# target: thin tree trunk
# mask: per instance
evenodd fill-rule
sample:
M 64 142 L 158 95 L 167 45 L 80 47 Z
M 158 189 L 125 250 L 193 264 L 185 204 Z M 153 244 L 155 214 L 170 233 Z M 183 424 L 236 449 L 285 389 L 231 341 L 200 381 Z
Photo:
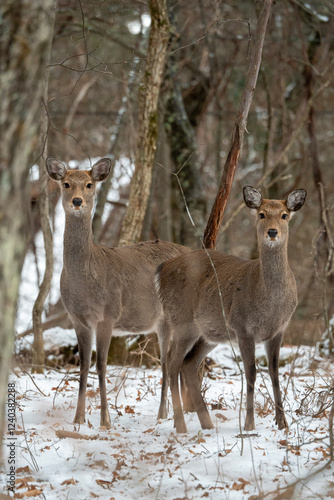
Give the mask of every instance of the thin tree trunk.
M 42 153 L 38 163 L 39 169 L 39 185 L 40 189 L 39 202 L 39 208 L 42 232 L 44 241 L 45 255 L 45 269 L 44 276 L 39 288 L 39 292 L 33 308 L 33 331 L 34 335 L 33 354 L 33 372 L 38 373 L 43 373 L 44 359 L 44 343 L 43 338 L 42 315 L 46 298 L 50 290 L 53 271 L 53 238 L 50 224 L 49 215 L 48 177 L 45 165 L 47 154 L 48 116 L 46 109 L 48 99 L 49 75 L 50 71 L 48 67 L 45 72 L 44 104 L 43 109 L 44 113 L 41 121 L 40 142 Z M 48 49 L 48 55 L 49 61 L 51 60 L 52 40 L 52 36 L 50 36 Z M 52 26 L 52 34 L 54 27 L 55 13 L 56 9 L 54 7 L 53 14 L 53 19 L 50 19 Z
M 172 58 L 169 62 L 168 74 L 169 78 L 173 85 L 169 92 L 168 99 L 166 105 L 164 121 L 166 134 L 170 145 L 171 155 L 184 196 L 187 206 L 181 201 L 182 213 L 180 236 L 180 243 L 189 246 L 194 246 L 198 241 L 196 231 L 188 217 L 188 208 L 198 232 L 202 233 L 205 223 L 205 199 L 200 177 L 200 166 L 197 153 L 197 143 L 194 129 L 186 112 L 182 95 L 180 83 L 175 75 L 174 66 L 174 61 Z
M 212 208 L 211 212 L 204 234 L 204 246 L 208 248 L 215 248 L 218 232 L 225 210 L 242 148 L 244 135 L 247 123 L 248 114 L 256 86 L 258 74 L 262 58 L 263 45 L 269 17 L 272 0 L 263 0 L 258 22 L 246 80 L 238 112 L 236 118 L 235 125 L 232 137 L 231 147 L 225 163 L 218 193 Z
M 320 222 L 322 231 L 322 235 L 317 241 L 317 254 L 321 255 L 325 261 L 323 273 L 322 277 L 323 281 L 323 311 L 326 328 L 329 339 L 329 346 L 330 352 L 333 352 L 334 345 L 329 322 L 333 312 L 333 307 L 334 301 L 331 293 L 328 293 L 328 288 L 332 290 L 334 281 L 334 246 L 333 231 L 330 222 L 325 185 L 318 150 L 318 146 L 314 114 L 314 106 L 310 105 L 308 115 L 307 128 L 309 139 L 308 143 L 314 183 L 318 193 Z M 313 38 L 309 43 L 308 54 L 311 65 L 305 65 L 304 71 L 305 87 L 307 99 L 310 100 L 313 94 L 313 66 L 317 59 L 321 58 L 321 52 L 328 50 L 328 42 L 321 45 L 320 40 L 320 34 L 316 31 Z
M 39 135 L 38 127 L 40 120 L 41 100 L 44 90 L 44 75 L 47 62 L 49 40 L 52 35 L 52 13 L 54 5 L 53 0 L 37 0 L 33 2 L 25 0 L 2 0 L 0 4 L 1 29 L 0 34 L 0 86 L 1 90 L 0 171 L 0 282 L 0 325 L 0 451 L 5 421 L 4 412 L 7 395 L 7 382 L 11 363 L 15 317 L 20 276 L 27 245 L 28 210 L 29 196 L 28 174 L 33 152 Z
M 129 203 L 124 219 L 119 244 L 124 245 L 138 241 L 140 237 L 150 191 L 152 171 L 156 147 L 158 124 L 157 112 L 158 108 L 158 99 L 166 57 L 168 43 L 170 35 L 170 29 L 165 0 L 149 0 L 151 19 L 151 24 L 147 60 L 144 79 L 139 91 L 139 115 L 137 148 L 135 160 L 135 169 L 131 183 Z

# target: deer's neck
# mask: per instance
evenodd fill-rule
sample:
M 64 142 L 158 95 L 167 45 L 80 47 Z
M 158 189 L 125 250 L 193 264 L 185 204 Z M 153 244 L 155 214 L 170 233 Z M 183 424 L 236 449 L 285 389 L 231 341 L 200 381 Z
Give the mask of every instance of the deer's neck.
M 64 243 L 64 269 L 69 269 L 77 268 L 83 270 L 87 264 L 93 252 L 92 232 L 91 221 L 90 217 L 77 216 L 73 214 L 67 215 L 65 220 Z
M 262 281 L 268 290 L 284 291 L 289 285 L 291 278 L 291 270 L 288 261 L 287 244 L 280 246 L 271 246 L 263 245 L 259 247 L 260 257 L 260 269 Z

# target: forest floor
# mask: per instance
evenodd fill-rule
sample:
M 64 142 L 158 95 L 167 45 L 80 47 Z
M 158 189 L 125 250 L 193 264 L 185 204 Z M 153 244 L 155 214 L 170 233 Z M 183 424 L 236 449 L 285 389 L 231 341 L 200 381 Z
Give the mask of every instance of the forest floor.
M 330 460 L 330 438 L 329 422 L 334 370 L 334 362 L 318 356 L 315 347 L 282 347 L 280 378 L 289 431 L 278 430 L 275 424 L 270 377 L 264 362 L 264 351 L 262 346 L 257 347 L 258 371 L 255 395 L 256 432 L 247 433 L 241 432 L 245 416 L 243 395 L 241 414 L 240 409 L 241 392 L 245 393 L 245 385 L 229 345 L 220 345 L 211 354 L 214 365 L 204 383 L 205 397 L 215 429 L 209 431 L 201 429 L 196 414 L 186 413 L 187 434 L 176 434 L 173 425 L 171 402 L 168 420 L 157 422 L 156 417 L 160 400 L 161 368 L 150 369 L 109 366 L 107 380 L 109 406 L 112 425 L 110 429 L 100 428 L 99 390 L 95 366 L 91 367 L 86 405 L 86 423 L 80 427 L 73 424 L 78 387 L 78 369 L 46 369 L 44 374 L 35 375 L 18 367 L 14 369 L 10 379 L 16 390 L 16 428 L 13 436 L 8 432 L 5 436 L 5 469 L 1 470 L 0 495 L 8 493 L 6 481 L 9 470 L 10 442 L 15 442 L 15 498 L 30 497 L 51 500 L 100 498 L 117 500 L 126 499 L 243 499 L 268 498 L 277 500 L 295 498 L 299 499 L 334 498 L 334 464 Z M 75 332 L 53 329 L 50 337 L 71 337 Z

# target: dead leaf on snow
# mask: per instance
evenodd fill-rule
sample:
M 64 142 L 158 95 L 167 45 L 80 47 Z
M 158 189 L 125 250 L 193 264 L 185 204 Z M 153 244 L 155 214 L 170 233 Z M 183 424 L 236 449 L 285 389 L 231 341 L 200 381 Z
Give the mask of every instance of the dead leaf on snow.
M 216 413 L 216 414 L 215 416 L 221 420 L 224 421 L 228 420 L 226 416 L 220 413 Z
M 273 500 L 289 500 L 293 497 L 295 488 L 295 485 L 291 485 L 284 489 L 275 496 L 274 495 Z
M 112 482 L 100 479 L 97 479 L 96 482 L 100 487 L 101 485 L 103 489 L 112 489 L 113 485 Z
M 145 433 L 150 433 L 154 431 L 156 429 L 152 428 L 150 428 L 142 432 Z
M 36 496 L 41 495 L 43 494 L 42 490 L 35 488 L 30 490 L 29 490 L 26 492 L 18 494 L 15 495 L 15 497 L 20 499 L 23 498 L 28 497 L 32 497 Z
M 105 469 L 107 466 L 105 460 L 97 460 L 95 461 L 90 465 L 94 468 L 101 468 Z
M 67 485 L 74 484 L 74 485 L 78 483 L 78 481 L 73 478 L 66 480 L 61 483 L 61 485 Z
M 33 482 L 34 480 L 35 479 L 31 476 L 26 476 L 28 477 L 21 478 L 17 478 L 15 481 L 15 482 L 18 486 L 16 487 L 19 489 L 25 487 L 27 487 L 27 483 L 29 482 Z
M 27 467 L 21 467 L 16 470 L 17 475 L 18 474 L 22 473 L 26 473 L 30 474 L 31 472 L 30 468 L 28 467 L 30 466 L 25 466 Z
M 235 482 L 233 484 L 231 489 L 234 490 L 239 491 L 244 489 L 246 485 L 248 485 L 251 483 L 241 478 L 238 479 L 239 483 Z

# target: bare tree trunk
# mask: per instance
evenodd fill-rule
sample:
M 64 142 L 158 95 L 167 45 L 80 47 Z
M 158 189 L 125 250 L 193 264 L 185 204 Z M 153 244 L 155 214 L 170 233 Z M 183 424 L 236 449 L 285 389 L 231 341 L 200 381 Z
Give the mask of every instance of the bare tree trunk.
M 150 191 L 152 171 L 156 146 L 158 123 L 157 113 L 159 92 L 166 58 L 167 46 L 170 35 L 170 29 L 165 0 L 149 0 L 151 19 L 151 24 L 147 60 L 144 79 L 139 91 L 139 109 L 138 138 L 135 162 L 135 171 L 132 177 L 129 204 L 124 219 L 120 239 L 120 245 L 124 245 L 138 241 L 140 237 Z
M 334 245 L 333 230 L 330 222 L 325 185 L 319 155 L 314 113 L 314 106 L 310 105 L 308 113 L 307 128 L 309 139 L 308 143 L 314 183 L 318 192 L 321 230 L 320 235 L 316 243 L 317 252 L 315 258 L 318 259 L 322 257 L 324 261 L 324 266 L 323 271 L 319 275 L 322 281 L 323 297 L 323 312 L 329 343 L 330 353 L 334 350 L 333 339 L 329 322 L 333 312 L 333 307 L 334 303 L 333 294 L 329 291 L 333 289 L 334 279 Z M 313 66 L 320 57 L 323 51 L 327 52 L 329 40 L 332 39 L 333 28 L 327 41 L 321 45 L 320 34 L 315 31 L 313 39 L 309 42 L 308 53 L 310 65 L 305 65 L 304 72 L 305 87 L 307 99 L 310 100 L 313 94 Z
M 166 133 L 170 146 L 171 154 L 178 178 L 180 182 L 186 203 L 186 208 L 182 198 L 181 208 L 182 220 L 181 218 L 180 243 L 191 247 L 199 244 L 196 231 L 188 217 L 188 208 L 198 232 L 202 233 L 205 223 L 205 198 L 200 176 L 200 166 L 197 153 L 197 143 L 194 129 L 186 112 L 182 95 L 180 83 L 175 75 L 173 58 L 169 63 L 168 75 L 173 85 L 169 90 L 168 100 L 167 100 L 164 120 Z
M 232 139 L 231 147 L 225 163 L 218 193 L 212 208 L 211 212 L 204 234 L 204 245 L 208 248 L 215 248 L 219 228 L 222 220 L 233 181 L 243 143 L 244 132 L 246 128 L 248 115 L 256 85 L 259 70 L 261 62 L 265 35 L 269 17 L 272 0 L 263 0 L 256 31 L 254 44 L 251 55 L 248 71 L 239 109 L 236 118 Z
M 44 343 L 43 338 L 42 315 L 46 298 L 50 290 L 53 271 L 53 239 L 49 217 L 49 207 L 48 184 L 49 178 L 46 170 L 45 163 L 47 156 L 48 117 L 47 110 L 43 108 L 44 113 L 41 122 L 40 140 L 41 154 L 38 162 L 39 170 L 39 186 L 40 190 L 39 201 L 39 206 L 42 234 L 43 234 L 45 253 L 45 270 L 43 279 L 40 285 L 39 292 L 33 308 L 33 331 L 34 335 L 33 354 L 33 372 L 38 373 L 43 373 L 44 359 Z M 49 67 L 45 71 L 44 106 L 47 106 L 48 99 Z M 52 36 L 49 37 L 48 58 L 50 63 L 51 58 L 52 42 Z M 53 19 L 50 19 L 52 26 L 52 34 L 53 34 L 55 15 L 55 7 L 53 13 Z
M 28 208 L 29 199 L 28 192 L 28 174 L 33 152 L 39 135 L 38 127 L 41 108 L 40 102 L 44 89 L 44 74 L 47 61 L 49 40 L 52 35 L 52 20 L 53 0 L 37 0 L 33 2 L 26 0 L 3 0 L 0 4 L 1 29 L 0 34 L 0 56 L 1 120 L 0 143 L 1 156 L 0 161 L 0 256 L 0 278 L 1 282 L 0 293 L 0 409 L 0 451 L 5 420 L 4 410 L 7 397 L 7 383 L 11 362 L 13 343 L 13 336 L 19 284 L 22 266 L 27 246 Z

